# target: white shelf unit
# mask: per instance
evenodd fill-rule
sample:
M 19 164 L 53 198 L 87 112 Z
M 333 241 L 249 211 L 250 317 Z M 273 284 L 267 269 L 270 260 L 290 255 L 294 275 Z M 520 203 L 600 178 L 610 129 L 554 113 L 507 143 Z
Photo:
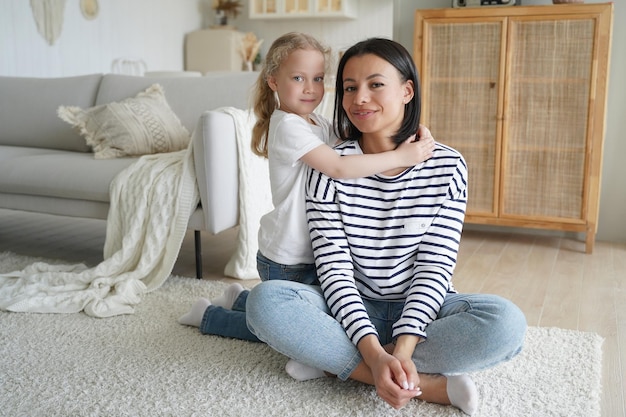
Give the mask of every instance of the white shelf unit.
M 249 19 L 307 19 L 324 18 L 347 19 L 355 19 L 357 16 L 357 0 L 250 0 Z

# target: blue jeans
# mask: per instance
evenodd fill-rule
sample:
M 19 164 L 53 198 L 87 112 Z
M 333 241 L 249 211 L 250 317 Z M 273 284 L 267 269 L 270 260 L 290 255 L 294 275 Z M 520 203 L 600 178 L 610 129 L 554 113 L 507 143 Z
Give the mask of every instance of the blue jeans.
M 285 281 L 266 281 L 252 289 L 247 300 L 247 318 L 250 331 L 277 351 L 297 361 L 334 374 L 343 380 L 347 379 L 362 360 L 360 353 L 347 336 L 342 326 L 330 313 L 320 287 Z M 525 317 L 518 307 L 509 301 L 498 296 L 479 294 L 448 294 L 436 319 L 426 327 L 427 339 L 418 344 L 413 355 L 418 372 L 449 375 L 459 374 L 483 370 L 510 359 L 521 351 L 526 329 Z M 392 342 L 391 328 L 402 312 L 403 303 L 374 300 L 364 300 L 365 306 L 378 332 L 382 346 Z
M 237 298 L 230 310 L 216 306 L 210 306 L 206 309 L 199 329 L 202 334 L 208 334 L 234 338 L 256 342 L 261 342 L 254 334 L 249 331 L 246 322 L 246 300 L 250 291 L 244 290 Z M 267 258 L 259 252 L 257 254 L 257 269 L 262 281 L 275 280 L 285 280 L 315 285 L 319 285 L 316 269 L 314 264 L 306 264 L 284 265 L 276 263 Z

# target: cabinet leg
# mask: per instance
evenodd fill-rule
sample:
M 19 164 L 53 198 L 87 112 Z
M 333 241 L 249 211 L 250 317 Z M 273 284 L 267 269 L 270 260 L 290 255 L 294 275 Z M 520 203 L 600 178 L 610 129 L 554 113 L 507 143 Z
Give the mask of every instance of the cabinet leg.
M 587 254 L 591 254 L 593 251 L 595 240 L 595 227 L 589 227 L 586 233 L 586 239 L 585 243 L 586 251 Z

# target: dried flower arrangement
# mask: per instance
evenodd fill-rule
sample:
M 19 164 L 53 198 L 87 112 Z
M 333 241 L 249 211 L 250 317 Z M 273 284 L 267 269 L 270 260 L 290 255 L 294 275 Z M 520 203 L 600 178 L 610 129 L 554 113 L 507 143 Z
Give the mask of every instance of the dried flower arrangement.
M 242 37 L 239 51 L 245 64 L 250 67 L 256 58 L 263 40 L 259 40 L 254 33 L 248 32 Z M 252 68 L 247 68 L 250 70 Z

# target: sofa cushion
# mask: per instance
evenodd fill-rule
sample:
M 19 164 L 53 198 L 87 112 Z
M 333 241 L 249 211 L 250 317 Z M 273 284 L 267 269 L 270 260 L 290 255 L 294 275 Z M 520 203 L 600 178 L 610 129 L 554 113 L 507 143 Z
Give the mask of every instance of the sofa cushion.
M 176 114 L 189 132 L 193 132 L 199 119 L 203 112 L 221 107 L 231 106 L 242 109 L 249 108 L 251 94 L 259 73 L 243 71 L 239 72 L 213 72 L 201 77 L 144 77 L 115 74 L 104 74 L 96 100 L 96 105 L 117 101 L 134 95 L 156 82 L 163 87 L 168 104 Z
M 83 76 L 55 78 L 0 77 L 0 95 L 1 99 L 0 120 L 0 145 L 7 145 L 89 152 L 89 148 L 82 137 L 68 125 L 57 117 L 57 108 L 61 105 L 73 105 L 83 107 L 94 106 L 102 74 L 92 74 Z
M 162 87 L 158 84 L 154 84 L 144 91 L 139 93 L 136 97 L 128 98 L 121 101 L 100 105 L 87 109 L 83 109 L 73 106 L 61 106 L 58 111 L 59 117 L 77 128 L 94 151 L 96 159 L 108 159 L 129 156 L 138 156 L 146 154 L 166 153 L 184 149 L 189 145 L 190 134 L 170 108 L 165 98 Z
M 0 193 L 6 193 L 108 202 L 110 201 L 109 186 L 115 176 L 124 169 L 137 160 L 136 158 L 124 158 L 104 160 L 94 160 L 92 153 L 60 151 L 34 148 L 0 146 L 0 155 L 8 157 L 1 158 L 0 169 Z M 46 212 L 45 206 L 40 211 Z

